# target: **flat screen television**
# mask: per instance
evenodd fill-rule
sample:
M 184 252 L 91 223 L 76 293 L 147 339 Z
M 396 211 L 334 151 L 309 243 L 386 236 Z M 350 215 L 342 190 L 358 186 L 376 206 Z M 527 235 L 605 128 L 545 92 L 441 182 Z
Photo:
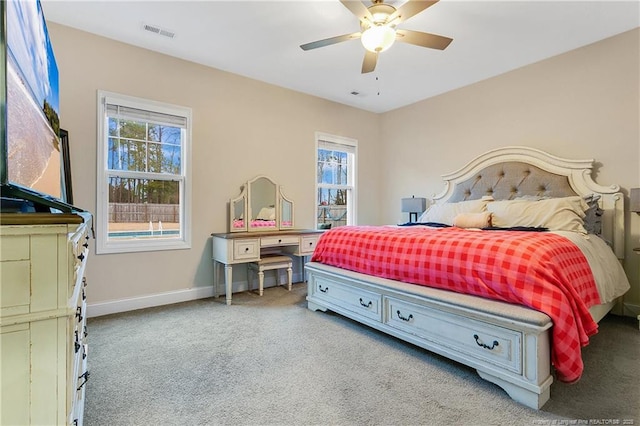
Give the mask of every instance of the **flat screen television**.
M 2 120 L 0 126 L 0 181 L 3 199 L 26 200 L 38 211 L 50 211 L 54 209 L 66 212 L 76 210 L 67 201 L 65 192 L 62 151 L 60 135 L 59 100 L 59 83 L 58 68 L 49 37 L 40 0 L 1 1 L 2 28 L 0 32 L 2 68 L 0 75 L 5 76 L 0 94 Z

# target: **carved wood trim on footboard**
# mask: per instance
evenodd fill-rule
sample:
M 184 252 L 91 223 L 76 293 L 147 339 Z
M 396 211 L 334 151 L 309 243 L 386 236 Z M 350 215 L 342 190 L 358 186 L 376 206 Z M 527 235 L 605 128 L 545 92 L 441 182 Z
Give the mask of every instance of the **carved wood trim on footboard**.
M 552 381 L 550 359 L 550 329 L 553 324 L 547 315 L 530 309 L 501 302 L 374 277 L 317 263 L 312 262 L 305 264 L 308 275 L 308 309 L 313 310 L 330 310 L 403 340 L 476 369 L 481 377 L 500 386 L 515 400 L 532 408 L 539 409 L 549 400 Z

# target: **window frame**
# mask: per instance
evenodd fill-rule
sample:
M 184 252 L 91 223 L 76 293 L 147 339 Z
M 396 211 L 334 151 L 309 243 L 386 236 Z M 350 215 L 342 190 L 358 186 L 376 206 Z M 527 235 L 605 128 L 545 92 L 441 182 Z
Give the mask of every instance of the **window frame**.
M 314 216 L 314 227 L 318 230 L 318 192 L 319 188 L 335 189 L 347 189 L 347 225 L 357 225 L 357 173 L 358 141 L 352 138 L 334 135 L 328 133 L 316 132 L 315 137 L 315 161 L 314 165 L 315 169 L 314 178 L 315 183 L 314 200 L 315 211 Z M 331 149 L 340 151 L 341 146 L 350 158 L 349 165 L 347 172 L 347 180 L 351 184 L 343 185 L 334 185 L 320 184 L 318 181 L 318 164 L 319 158 L 318 153 L 319 149 Z
M 190 249 L 192 236 L 191 209 L 192 190 L 191 167 L 192 113 L 191 108 L 99 90 L 97 96 L 97 164 L 96 201 L 97 205 L 96 216 L 96 254 L 103 254 L 168 250 Z M 108 169 L 109 130 L 107 110 L 107 104 L 114 104 L 125 107 L 135 108 L 140 110 L 183 117 L 187 120 L 184 131 L 184 141 L 181 145 L 181 174 L 169 174 L 152 172 Z M 115 240 L 108 237 L 109 215 L 109 177 L 116 177 L 172 181 L 178 180 L 180 189 L 180 238 Z

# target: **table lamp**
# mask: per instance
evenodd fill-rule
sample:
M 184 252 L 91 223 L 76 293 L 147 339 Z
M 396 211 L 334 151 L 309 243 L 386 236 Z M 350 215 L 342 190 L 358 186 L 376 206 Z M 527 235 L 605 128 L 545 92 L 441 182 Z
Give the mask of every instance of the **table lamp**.
M 410 198 L 402 198 L 401 203 L 401 209 L 403 213 L 409 213 L 409 222 L 414 224 L 414 216 L 417 223 L 418 215 L 426 210 L 426 198 L 416 198 L 413 196 Z

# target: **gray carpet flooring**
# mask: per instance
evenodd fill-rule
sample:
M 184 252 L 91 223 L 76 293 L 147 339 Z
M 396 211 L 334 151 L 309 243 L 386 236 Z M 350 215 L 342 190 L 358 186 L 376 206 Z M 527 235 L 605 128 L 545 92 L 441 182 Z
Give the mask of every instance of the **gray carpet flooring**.
M 609 316 L 600 323 L 600 331 L 583 350 L 585 373 L 578 383 L 571 385 L 555 382 L 551 389 L 551 400 L 540 410 L 534 410 L 515 402 L 499 387 L 483 380 L 471 369 L 376 331 L 333 313 L 311 312 L 306 307 L 306 285 L 295 283 L 291 292 L 282 287 L 265 289 L 264 297 L 250 292 L 234 295 L 233 306 L 226 306 L 223 298 L 207 299 L 89 319 L 89 367 L 91 375 L 86 390 L 85 425 L 493 425 L 640 424 L 640 333 L 635 319 Z

